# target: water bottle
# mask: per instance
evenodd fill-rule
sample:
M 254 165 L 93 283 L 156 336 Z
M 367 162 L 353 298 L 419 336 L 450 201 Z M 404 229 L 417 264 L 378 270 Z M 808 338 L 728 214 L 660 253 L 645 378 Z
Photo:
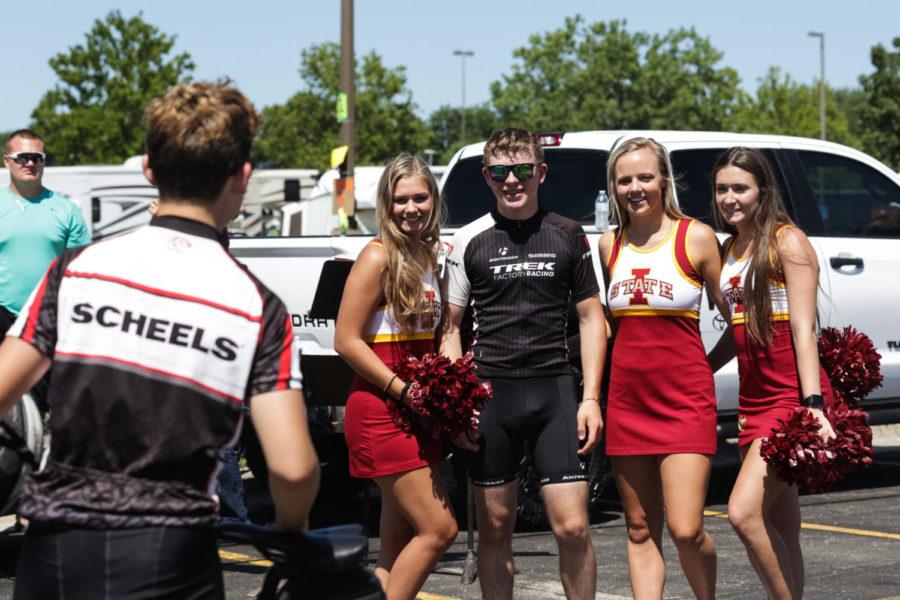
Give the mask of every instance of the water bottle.
M 609 224 L 609 200 L 605 190 L 600 190 L 595 199 L 595 227 L 598 232 L 604 232 L 608 230 Z

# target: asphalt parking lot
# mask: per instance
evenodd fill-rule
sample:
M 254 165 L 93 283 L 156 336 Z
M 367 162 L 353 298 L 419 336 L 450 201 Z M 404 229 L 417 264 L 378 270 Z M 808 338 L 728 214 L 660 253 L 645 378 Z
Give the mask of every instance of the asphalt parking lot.
M 873 466 L 843 482 L 834 492 L 801 497 L 803 516 L 803 545 L 807 569 L 806 597 L 821 599 L 900 600 L 900 425 L 875 427 L 876 458 Z M 707 507 L 706 525 L 716 543 L 718 552 L 718 597 L 722 599 L 762 598 L 766 597 L 747 560 L 744 550 L 725 518 L 727 496 L 739 468 L 734 445 L 723 443 L 715 460 Z M 599 508 L 592 514 L 592 535 L 598 558 L 598 600 L 631 598 L 625 562 L 624 523 L 614 485 L 609 481 Z M 564 597 L 557 572 L 557 549 L 549 531 L 517 531 L 513 545 L 517 567 L 516 598 L 526 600 Z M 228 600 L 254 598 L 268 564 L 254 548 L 224 543 L 220 547 Z M 466 555 L 466 537 L 464 531 L 427 581 L 420 596 L 421 600 L 480 599 L 478 584 L 461 585 L 460 578 Z M 11 598 L 19 535 L 0 536 L 0 598 Z M 665 598 L 693 598 L 688 583 L 680 571 L 672 543 L 666 539 L 665 549 L 668 572 Z M 363 514 L 362 497 L 346 505 L 344 520 L 357 520 Z M 257 514 L 266 510 L 250 485 L 251 502 Z M 370 559 L 377 555 L 378 539 L 373 537 L 370 542 Z M 370 515 L 373 521 L 377 515 L 377 497 L 371 498 Z

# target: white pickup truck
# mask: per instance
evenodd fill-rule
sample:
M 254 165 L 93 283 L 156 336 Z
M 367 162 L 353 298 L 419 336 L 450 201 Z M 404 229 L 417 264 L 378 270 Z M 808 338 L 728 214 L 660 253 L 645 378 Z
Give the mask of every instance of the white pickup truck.
M 884 385 L 864 402 L 872 423 L 900 422 L 900 317 L 896 312 L 900 306 L 900 175 L 869 156 L 845 146 L 810 139 L 780 136 L 703 132 L 655 131 L 598 131 L 543 135 L 549 172 L 540 192 L 542 206 L 583 223 L 596 249 L 593 208 L 597 191 L 606 188 L 606 161 L 612 148 L 621 140 L 636 135 L 651 136 L 669 149 L 675 175 L 677 200 L 687 214 L 712 224 L 710 171 L 717 157 L 726 149 L 739 144 L 763 149 L 773 165 L 792 218 L 809 234 L 820 261 L 821 283 L 819 314 L 821 327 L 851 325 L 870 336 L 881 355 Z M 321 438 L 330 450 L 320 447 L 320 454 L 331 467 L 323 470 L 323 490 L 344 489 L 336 480 L 346 480 L 346 453 L 341 438 L 340 409 L 354 375 L 333 349 L 334 324 L 341 288 L 336 285 L 371 235 L 232 238 L 233 253 L 287 303 L 301 348 L 305 390 L 313 425 L 335 433 Z M 483 144 L 465 146 L 454 156 L 440 182 L 450 211 L 445 236 L 488 211 L 495 201 L 480 174 Z M 736 435 L 737 369 L 734 360 L 716 375 L 720 431 L 724 436 Z M 708 301 L 704 301 L 700 324 L 705 345 L 710 349 L 724 330 L 724 321 Z M 22 482 L 15 470 L 16 456 L 0 452 L 0 470 L 14 475 L 0 478 L 0 501 Z M 16 414 L 13 422 L 24 437 L 39 444 L 40 436 L 28 414 Z M 591 467 L 593 491 L 599 493 L 604 469 Z
M 671 155 L 679 203 L 685 212 L 712 225 L 710 172 L 715 159 L 728 147 L 740 145 L 762 148 L 773 164 L 792 217 L 809 234 L 820 261 L 821 279 L 819 314 L 821 327 L 851 325 L 870 336 L 882 357 L 884 385 L 865 402 L 874 423 L 900 420 L 900 317 L 896 312 L 900 306 L 900 176 L 879 162 L 851 148 L 818 140 L 781 136 L 702 132 L 654 131 L 601 131 L 543 135 L 549 172 L 540 192 L 542 206 L 581 222 L 594 243 L 598 235 L 593 226 L 593 203 L 598 190 L 606 188 L 606 160 L 612 148 L 623 138 L 646 134 L 666 146 Z M 312 307 L 325 262 L 353 260 L 371 237 L 350 235 L 338 237 L 269 238 L 233 239 L 232 252 L 285 300 L 293 316 L 296 335 L 299 339 L 309 401 L 320 406 L 343 403 L 351 373 L 333 350 L 335 294 L 320 290 L 319 306 Z M 483 144 L 465 146 L 455 155 L 440 183 L 450 211 L 445 235 L 484 214 L 495 202 L 480 173 Z M 733 434 L 736 429 L 737 391 L 736 360 L 715 376 L 722 434 Z M 700 320 L 705 345 L 710 349 L 724 329 L 724 320 L 706 300 Z M 331 262 L 329 267 L 340 271 L 340 266 Z M 322 286 L 329 286 L 327 271 Z

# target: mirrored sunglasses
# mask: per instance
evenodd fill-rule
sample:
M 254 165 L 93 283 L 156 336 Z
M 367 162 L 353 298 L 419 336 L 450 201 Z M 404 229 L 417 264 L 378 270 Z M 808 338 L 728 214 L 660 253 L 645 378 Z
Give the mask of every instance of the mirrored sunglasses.
M 534 176 L 535 164 L 531 163 L 521 163 L 513 165 L 492 165 L 487 167 L 488 172 L 491 179 L 496 182 L 500 182 L 505 181 L 510 171 L 511 171 L 519 181 L 525 181 L 530 179 Z
M 14 152 L 5 154 L 9 159 L 20 165 L 25 166 L 29 161 L 35 164 L 43 164 L 45 161 L 45 154 L 41 152 Z

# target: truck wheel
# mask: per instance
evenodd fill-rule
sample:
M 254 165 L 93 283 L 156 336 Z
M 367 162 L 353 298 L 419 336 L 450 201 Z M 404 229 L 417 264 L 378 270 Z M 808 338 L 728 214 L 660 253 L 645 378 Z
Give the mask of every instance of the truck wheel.
M 5 515 L 13 511 L 18 502 L 26 476 L 32 472 L 32 467 L 25 455 L 37 462 L 41 460 L 43 449 L 43 441 L 44 429 L 42 416 L 31 396 L 27 394 L 14 406 L 3 422 L 9 427 L 9 431 L 0 431 L 0 514 Z
M 533 527 L 546 529 L 549 525 L 538 483 L 538 478 L 533 466 L 530 449 L 526 448 L 525 455 L 522 460 L 518 477 L 518 501 L 517 512 L 519 520 Z M 589 493 L 588 498 L 588 513 L 598 504 L 605 487 L 607 478 L 611 471 L 610 459 L 605 454 L 605 444 L 601 441 L 588 458 L 587 465 Z

